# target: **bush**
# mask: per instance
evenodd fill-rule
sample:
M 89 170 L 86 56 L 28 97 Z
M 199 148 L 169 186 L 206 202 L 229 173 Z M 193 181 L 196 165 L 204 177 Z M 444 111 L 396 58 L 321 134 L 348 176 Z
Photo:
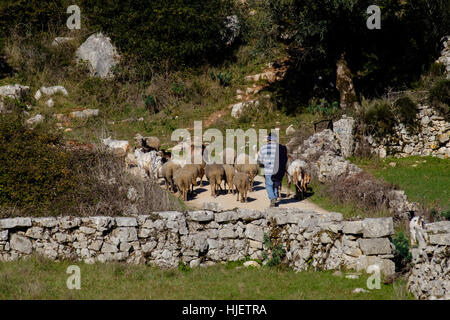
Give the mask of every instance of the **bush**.
M 390 103 L 384 100 L 374 100 L 365 107 L 363 103 L 363 121 L 366 127 L 366 133 L 381 138 L 394 133 L 394 128 L 396 124 L 395 118 L 393 116 Z
M 395 249 L 394 256 L 394 260 L 396 264 L 396 266 L 402 269 L 410 262 L 412 257 L 410 251 L 409 239 L 406 237 L 402 231 L 400 231 L 393 237 L 392 241 L 394 245 Z
M 445 71 L 445 65 L 441 63 L 435 62 L 431 64 L 429 72 L 432 77 L 440 77 L 444 75 Z
M 357 209 L 366 212 L 368 216 L 377 216 L 389 212 L 388 201 L 388 195 L 391 190 L 393 190 L 393 186 L 387 184 L 382 181 L 375 178 L 371 175 L 365 172 L 361 172 L 355 174 L 338 177 L 332 181 L 326 182 L 320 190 L 320 195 L 326 197 L 331 196 L 337 203 L 354 206 Z
M 13 206 L 30 205 L 37 203 L 49 204 L 62 194 L 76 187 L 72 172 L 68 170 L 70 159 L 69 154 L 58 148 L 60 144 L 60 136 L 38 129 L 30 130 L 23 125 L 21 117 L 16 114 L 1 115 L 0 127 L 0 203 Z
M 124 171 L 123 158 L 116 158 L 109 154 L 95 151 L 75 151 L 67 148 L 59 135 L 52 132 L 42 124 L 32 129 L 26 127 L 19 112 L 0 115 L 0 216 L 23 215 L 41 216 L 48 215 L 73 215 L 77 216 L 106 215 L 122 215 L 126 213 L 138 212 L 144 214 L 160 210 L 181 209 L 179 202 L 165 191 L 154 181 L 150 179 L 141 181 L 131 177 Z M 132 186 L 140 196 L 133 202 L 127 198 L 127 192 Z
M 436 82 L 431 88 L 429 92 L 429 100 L 433 107 L 437 110 L 445 117 L 446 121 L 450 121 L 450 79 L 441 80 Z
M 403 96 L 395 101 L 394 106 L 400 122 L 404 124 L 408 129 L 412 129 L 417 128 L 418 124 L 419 124 L 417 120 L 418 109 L 417 105 L 411 98 L 407 96 Z
M 281 244 L 273 244 L 270 238 L 267 234 L 264 234 L 264 245 L 267 251 L 263 251 L 263 259 L 268 261 L 266 265 L 270 267 L 274 267 L 280 265 L 282 261 L 282 260 L 285 256 L 285 251 L 282 246 Z

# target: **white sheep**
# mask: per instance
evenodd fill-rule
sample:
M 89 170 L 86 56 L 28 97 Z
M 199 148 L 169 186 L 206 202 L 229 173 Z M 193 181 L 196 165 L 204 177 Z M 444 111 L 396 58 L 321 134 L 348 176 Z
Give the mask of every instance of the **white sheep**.
M 418 216 L 419 217 L 413 217 L 411 220 L 409 225 L 410 229 L 410 240 L 411 246 L 414 246 L 417 242 L 418 237 L 422 237 L 421 232 L 424 229 L 425 223 L 422 217 Z

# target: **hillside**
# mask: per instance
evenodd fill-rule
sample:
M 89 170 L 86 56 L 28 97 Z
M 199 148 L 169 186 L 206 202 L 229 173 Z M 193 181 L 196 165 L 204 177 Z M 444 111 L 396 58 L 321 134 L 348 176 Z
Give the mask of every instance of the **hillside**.
M 426 4 L 420 0 L 417 7 L 404 3 L 399 7 L 388 4 L 384 10 L 383 29 L 374 31 L 366 27 L 365 1 L 349 8 L 328 0 L 330 6 L 323 10 L 312 1 L 303 1 L 305 6 L 289 1 L 274 4 L 269 1 L 209 1 L 207 6 L 199 6 L 197 0 L 191 3 L 156 1 L 145 9 L 140 1 L 114 1 L 107 9 L 94 0 L 78 1 L 81 12 L 81 28 L 71 30 L 66 26 L 68 1 L 56 0 L 42 4 L 38 1 L 6 1 L 0 7 L 0 68 L 0 87 L 17 84 L 25 86 L 24 93 L 3 101 L 4 109 L 22 114 L 21 120 L 1 116 L 3 122 L 24 121 L 33 126 L 34 136 L 25 131 L 22 136 L 7 140 L 2 161 L 10 166 L 20 157 L 20 150 L 29 146 L 30 154 L 39 155 L 53 151 L 40 150 L 40 141 L 70 150 L 94 153 L 104 150 L 101 139 L 125 140 L 130 143 L 128 152 L 139 146 L 135 139 L 136 135 L 159 137 L 162 150 L 169 151 L 178 143 L 170 138 L 175 129 L 188 129 L 193 135 L 194 121 L 202 121 L 203 132 L 212 127 L 225 134 L 227 129 L 280 129 L 280 143 L 294 142 L 298 145 L 313 134 L 325 128 L 330 121 L 337 121 L 345 114 L 356 119 L 356 136 L 381 136 L 393 133 L 392 129 L 401 122 L 414 128 L 418 105 L 431 104 L 444 120 L 449 120 L 449 84 L 445 62 L 437 63 L 443 49 L 441 39 L 449 28 L 448 1 L 436 1 L 426 14 L 421 8 Z M 124 190 L 146 188 L 125 176 L 115 177 L 114 192 L 87 198 L 86 194 L 100 194 L 105 177 L 94 178 L 91 187 L 77 188 L 76 195 L 68 192 L 74 188 L 67 180 L 86 186 L 92 171 L 105 170 L 105 176 L 111 175 L 109 160 L 88 162 L 67 152 L 47 162 L 24 156 L 22 168 L 13 174 L 10 169 L 2 173 L 2 184 L 12 179 L 18 183 L 1 194 L 4 215 L 19 214 L 22 208 L 32 208 L 39 215 L 49 213 L 49 204 L 59 200 L 60 212 L 84 211 L 101 213 L 113 210 L 118 213 L 139 210 L 168 209 L 185 205 L 163 190 L 157 191 L 165 194 L 163 204 L 141 203 L 131 210 Z M 43 186 L 40 181 L 46 181 L 53 186 L 42 203 L 36 203 Z M 361 142 L 354 155 L 359 158 L 369 156 Z M 80 56 L 88 57 L 98 53 L 97 64 L 87 61 L 80 63 Z M 21 126 L 17 123 L 16 129 L 3 125 L 1 133 L 6 136 Z M 68 198 L 73 205 L 71 211 L 63 209 Z M 408 29 L 408 36 L 399 41 L 398 34 Z M 419 20 L 425 24 L 423 28 L 410 27 Z M 33 177 L 22 183 L 16 179 L 20 176 Z M 101 202 L 102 209 L 85 209 Z M 27 165 L 27 159 L 36 163 L 36 167 Z M 353 49 L 358 42 L 362 49 Z M 18 193 L 15 188 L 29 191 Z M 402 58 L 408 51 L 408 61 Z M 441 147 L 445 156 L 445 143 Z

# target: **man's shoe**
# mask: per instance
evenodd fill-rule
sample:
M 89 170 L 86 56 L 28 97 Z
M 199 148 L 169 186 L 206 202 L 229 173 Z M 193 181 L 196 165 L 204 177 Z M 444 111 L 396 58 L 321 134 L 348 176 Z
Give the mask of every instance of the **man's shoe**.
M 276 199 L 272 199 L 270 202 L 270 207 L 275 207 L 276 203 Z

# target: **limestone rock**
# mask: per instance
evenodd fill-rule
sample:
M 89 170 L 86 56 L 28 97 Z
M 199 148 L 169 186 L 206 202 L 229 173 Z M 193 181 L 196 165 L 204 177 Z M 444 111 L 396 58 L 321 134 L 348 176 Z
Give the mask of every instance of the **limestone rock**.
M 26 237 L 17 234 L 13 234 L 11 237 L 10 244 L 11 249 L 26 254 L 31 254 L 32 252 L 32 244 L 30 240 Z
M 206 222 L 214 220 L 214 213 L 211 211 L 192 211 L 188 213 L 191 220 L 201 222 Z
M 391 242 L 386 238 L 373 238 L 369 239 L 359 239 L 358 242 L 363 254 L 368 255 L 377 255 L 390 254 L 391 252 Z
M 20 218 L 14 218 L 0 219 L 0 229 L 10 229 L 18 227 L 30 227 L 32 224 L 31 218 L 22 218 L 18 217 Z
M 96 34 L 92 35 L 76 50 L 76 57 L 78 60 L 87 61 L 92 76 L 97 76 L 101 78 L 112 78 L 112 68 L 119 62 L 119 56 L 116 49 L 112 44 L 110 38 L 105 36 L 101 32 Z
M 354 145 L 354 134 L 355 120 L 351 117 L 343 116 L 341 119 L 333 123 L 333 130 L 341 146 L 342 156 L 345 158 L 349 157 L 353 155 Z
M 389 218 L 370 218 L 364 219 L 362 223 L 363 225 L 363 238 L 378 238 L 392 235 L 394 233 L 393 220 L 390 216 Z
M 246 101 L 238 103 L 232 106 L 231 116 L 235 118 L 239 118 L 245 110 L 253 106 L 257 107 L 258 105 L 259 107 L 259 101 L 257 100 L 248 100 L 250 101 Z

